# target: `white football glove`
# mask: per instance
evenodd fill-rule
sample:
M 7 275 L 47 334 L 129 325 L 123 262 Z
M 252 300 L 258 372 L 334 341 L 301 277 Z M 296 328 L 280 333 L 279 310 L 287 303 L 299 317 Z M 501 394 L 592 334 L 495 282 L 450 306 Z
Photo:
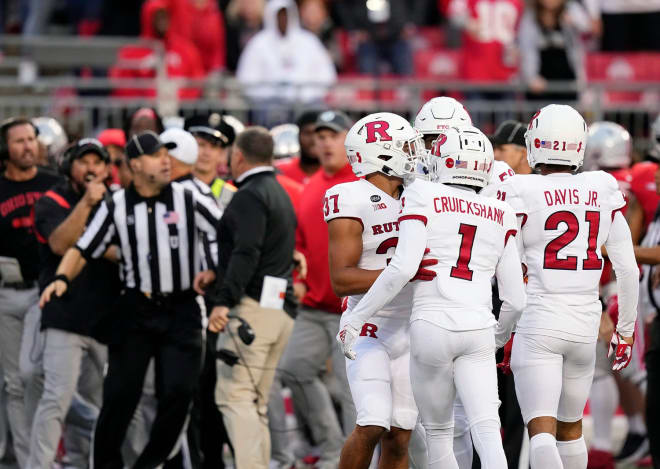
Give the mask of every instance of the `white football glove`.
M 345 357 L 355 361 L 356 355 L 352 348 L 354 343 L 359 336 L 359 330 L 349 324 L 346 324 L 339 332 L 336 337 L 336 339 L 340 346 Z

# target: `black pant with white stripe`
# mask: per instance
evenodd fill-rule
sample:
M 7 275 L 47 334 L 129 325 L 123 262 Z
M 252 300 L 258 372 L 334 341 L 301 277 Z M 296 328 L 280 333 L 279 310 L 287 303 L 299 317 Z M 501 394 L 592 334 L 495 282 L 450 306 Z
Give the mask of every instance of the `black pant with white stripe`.
M 120 449 L 128 427 L 141 395 L 146 370 L 151 358 L 155 359 L 155 384 L 158 403 L 156 417 L 151 430 L 149 441 L 133 468 L 146 469 L 155 468 L 164 462 L 172 450 L 182 430 L 201 373 L 202 339 L 200 310 L 192 292 L 154 301 L 146 299 L 140 292 L 128 292 L 122 303 L 123 311 L 118 311 L 118 315 L 125 315 L 123 341 L 109 346 L 109 365 L 104 384 L 103 404 L 94 436 L 94 467 L 98 469 L 119 469 L 123 467 Z

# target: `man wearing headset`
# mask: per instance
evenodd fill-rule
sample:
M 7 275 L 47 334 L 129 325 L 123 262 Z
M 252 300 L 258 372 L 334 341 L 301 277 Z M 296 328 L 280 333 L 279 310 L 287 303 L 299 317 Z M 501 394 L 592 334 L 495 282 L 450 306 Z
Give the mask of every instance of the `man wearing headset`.
M 209 293 L 213 307 L 209 320 L 209 328 L 213 333 L 227 328 L 229 333 L 220 335 L 221 346 L 239 357 L 238 365 L 233 367 L 218 361 L 217 370 L 216 402 L 221 412 L 235 455 L 235 466 L 239 468 L 268 469 L 271 453 L 267 409 L 269 392 L 274 379 L 275 369 L 287 343 L 293 327 L 296 310 L 292 277 L 296 219 L 290 199 L 276 179 L 272 164 L 273 142 L 270 132 L 260 127 L 251 127 L 238 134 L 231 156 L 231 172 L 238 189 L 218 225 L 219 257 L 217 278 L 204 278 L 204 287 L 215 281 L 215 289 Z M 244 331 L 239 331 L 241 320 L 228 323 L 230 314 L 238 316 L 253 327 L 256 338 L 248 339 Z
M 95 339 L 93 331 L 104 305 L 111 304 L 118 294 L 120 285 L 118 267 L 113 261 L 117 259 L 116 246 L 111 246 L 106 253 L 105 258 L 88 263 L 73 283 L 71 293 L 46 304 L 42 312 L 42 329 L 45 335 L 43 357 L 44 389 L 35 414 L 30 443 L 30 458 L 26 467 L 30 469 L 48 469 L 54 461 L 62 431 L 62 424 L 76 392 L 98 412 L 102 399 L 103 370 L 107 359 L 107 348 Z M 35 206 L 35 233 L 40 245 L 41 263 L 40 286 L 45 287 L 53 277 L 64 253 L 75 244 L 107 191 L 104 183 L 108 173 L 109 156 L 100 141 L 93 139 L 81 139 L 64 152 L 60 170 L 68 179 L 48 190 Z M 70 464 L 75 467 L 87 465 L 93 422 L 83 437 L 87 444 L 77 444 L 76 452 L 67 447 Z
M 31 422 L 27 419 L 24 402 L 24 386 L 19 374 L 18 365 L 24 318 L 29 308 L 37 307 L 38 297 L 37 279 L 39 272 L 39 261 L 38 246 L 33 227 L 32 209 L 35 203 L 48 189 L 60 180 L 57 175 L 37 167 L 38 147 L 36 127 L 28 119 L 14 118 L 6 121 L 0 126 L 0 159 L 3 169 L 0 179 L 0 351 L 7 395 L 7 412 L 16 456 L 20 467 L 26 467 L 29 450 L 29 431 Z

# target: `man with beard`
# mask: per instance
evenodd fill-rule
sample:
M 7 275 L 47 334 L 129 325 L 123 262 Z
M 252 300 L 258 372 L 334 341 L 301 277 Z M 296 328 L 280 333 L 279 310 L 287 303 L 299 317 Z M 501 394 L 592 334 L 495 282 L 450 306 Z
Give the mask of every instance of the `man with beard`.
M 300 155 L 296 158 L 291 158 L 276 164 L 276 168 L 284 175 L 304 185 L 305 185 L 311 176 L 318 171 L 320 166 L 317 154 L 315 152 L 315 126 L 319 113 L 315 111 L 307 111 L 298 117 L 296 124 L 299 128 Z
M 111 198 L 102 201 L 96 213 L 73 248 L 69 248 L 63 257 L 52 281 L 44 290 L 41 297 L 41 307 L 76 288 L 74 280 L 88 261 L 102 257 L 114 236 L 118 238 L 121 252 L 123 289 L 113 319 L 112 331 L 117 340 L 109 343 L 108 368 L 104 383 L 103 403 L 94 434 L 93 460 L 95 468 L 112 469 L 124 467 L 120 449 L 142 392 L 146 372 L 150 361 L 154 358 L 157 410 L 147 444 L 131 468 L 154 468 L 165 462 L 177 442 L 187 416 L 201 367 L 202 349 L 202 319 L 193 284 L 200 271 L 200 241 L 202 233 L 214 237 L 221 213 L 209 199 L 171 182 L 171 165 L 167 150 L 173 145 L 163 143 L 155 133 L 148 131 L 131 137 L 125 149 L 134 178 L 129 188 L 116 191 Z
M 97 409 L 101 407 L 103 370 L 107 359 L 107 349 L 93 337 L 93 330 L 105 305 L 111 304 L 119 291 L 119 273 L 116 263 L 116 246 L 110 246 L 103 259 L 89 263 L 73 283 L 74 287 L 71 293 L 48 304 L 43 308 L 41 324 L 45 336 L 43 356 L 44 389 L 35 414 L 30 443 L 30 457 L 27 468 L 49 468 L 54 461 L 62 432 L 62 424 L 76 392 Z M 98 203 L 108 194 L 104 181 L 107 177 L 110 157 L 99 140 L 81 139 L 66 150 L 60 168 L 67 180 L 48 190 L 35 206 L 35 233 L 40 244 L 42 267 L 39 282 L 43 288 L 52 279 L 63 254 L 73 246 L 82 233 L 90 217 L 96 210 Z M 71 465 L 83 467 L 87 464 L 92 424 L 84 438 L 85 442 L 76 453 L 77 461 L 71 460 Z M 69 458 L 75 456 L 67 451 Z
M 7 411 L 14 444 L 14 450 L 20 467 L 25 467 L 29 452 L 29 423 L 26 417 L 24 401 L 24 385 L 19 375 L 19 355 L 25 315 L 30 308 L 37 306 L 38 298 L 37 282 L 39 261 L 38 246 L 34 233 L 31 212 L 36 201 L 59 180 L 57 176 L 37 166 L 38 146 L 36 127 L 27 119 L 16 118 L 5 121 L 0 127 L 0 160 L 5 168 L 0 178 L 0 263 L 0 354 L 7 393 Z

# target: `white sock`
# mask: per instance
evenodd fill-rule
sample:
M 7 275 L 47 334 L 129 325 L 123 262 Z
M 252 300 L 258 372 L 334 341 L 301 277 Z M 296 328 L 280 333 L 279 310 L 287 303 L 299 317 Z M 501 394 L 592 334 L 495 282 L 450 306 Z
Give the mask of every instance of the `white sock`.
M 531 469 L 562 469 L 562 461 L 559 454 L 555 437 L 548 433 L 540 433 L 530 438 L 530 463 Z
M 579 439 L 567 441 L 557 441 L 557 447 L 564 469 L 584 469 L 587 467 L 588 457 L 586 444 L 583 437 L 580 437 Z
M 618 390 L 613 375 L 609 374 L 598 378 L 593 381 L 589 399 L 590 405 L 590 410 L 593 420 L 594 435 L 591 444 L 592 448 L 608 452 L 612 452 L 612 420 L 616 410 L 619 401 Z
M 635 433 L 643 435 L 646 435 L 647 431 L 643 416 L 640 414 L 635 414 L 635 415 L 628 417 L 628 428 L 629 432 Z
M 458 465 L 454 455 L 452 446 L 453 442 L 453 427 L 447 428 L 433 428 L 425 427 L 426 433 L 428 456 L 428 469 L 458 469 Z
M 471 427 L 472 439 L 480 459 L 482 469 L 494 469 L 507 467 L 507 462 L 502 443 L 499 420 L 484 420 L 475 424 Z

